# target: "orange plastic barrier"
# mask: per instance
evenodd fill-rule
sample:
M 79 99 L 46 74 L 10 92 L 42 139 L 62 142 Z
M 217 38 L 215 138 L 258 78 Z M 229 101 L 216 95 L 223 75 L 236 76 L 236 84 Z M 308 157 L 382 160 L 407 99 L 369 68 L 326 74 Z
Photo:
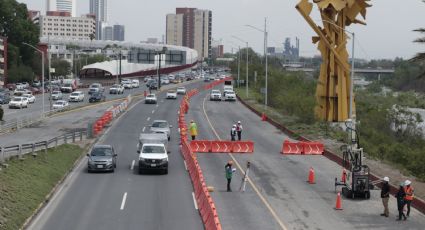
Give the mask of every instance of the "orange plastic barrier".
M 190 142 L 190 148 L 192 152 L 210 152 L 212 147 L 212 143 L 211 141 L 199 140 L 194 140 Z
M 234 153 L 253 153 L 254 151 L 254 142 L 250 141 L 235 141 L 237 142 L 233 142 L 232 151 Z
M 285 155 L 298 155 L 303 153 L 303 146 L 299 143 L 291 142 L 287 140 L 285 140 L 282 148 L 281 153 Z
M 307 155 L 322 155 L 324 151 L 324 146 L 322 143 L 318 142 L 301 142 L 303 146 L 303 153 Z
M 212 141 L 211 144 L 211 152 L 216 153 L 230 153 L 232 151 L 233 147 L 233 142 L 229 141 Z

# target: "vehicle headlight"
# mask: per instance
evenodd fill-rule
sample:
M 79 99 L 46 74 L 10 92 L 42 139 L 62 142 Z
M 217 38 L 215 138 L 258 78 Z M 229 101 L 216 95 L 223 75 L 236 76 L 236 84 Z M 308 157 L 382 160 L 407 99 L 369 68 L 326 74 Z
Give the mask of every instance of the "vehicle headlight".
M 162 159 L 163 164 L 164 163 L 168 162 L 168 158 L 163 158 L 165 159 Z
M 139 161 L 145 162 L 146 160 L 143 158 L 139 158 Z

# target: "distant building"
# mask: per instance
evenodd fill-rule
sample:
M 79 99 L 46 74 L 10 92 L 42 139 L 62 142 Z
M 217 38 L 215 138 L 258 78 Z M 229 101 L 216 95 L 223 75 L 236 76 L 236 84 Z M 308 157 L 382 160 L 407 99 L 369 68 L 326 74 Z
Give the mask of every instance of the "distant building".
M 103 33 L 102 28 L 103 28 L 102 24 L 107 22 L 108 18 L 108 13 L 107 0 L 90 0 L 90 14 L 92 14 L 96 16 L 96 26 L 97 30 L 96 31 L 96 40 L 102 40 L 102 35 Z
M 202 10 L 194 8 L 176 8 L 176 14 L 167 14 L 166 23 L 166 43 L 170 45 L 184 46 L 187 47 L 192 48 L 198 51 L 200 60 L 206 58 L 212 58 L 212 40 L 211 36 L 212 32 L 212 12 L 208 10 Z
M 0 86 L 7 84 L 7 38 L 3 37 L 0 36 Z
M 40 16 L 40 37 L 63 38 L 78 40 L 90 40 L 91 35 L 95 34 L 96 28 L 96 24 L 95 19 L 93 15 L 84 15 L 80 17 L 71 17 L 65 15 L 70 15 L 69 13 L 57 12 L 48 12 L 48 15 L 44 16 Z
M 102 38 L 103 38 L 102 40 L 110 41 L 114 40 L 113 33 L 113 26 L 105 26 L 103 29 L 103 33 Z
M 46 8 L 47 10 L 45 11 L 55 11 L 66 12 L 70 13 L 72 17 L 76 17 L 76 0 L 47 0 L 46 3 L 47 7 Z
M 152 44 L 158 44 L 159 42 L 158 38 L 147 38 L 147 41 L 146 39 L 145 43 Z
M 289 37 L 285 39 L 283 55 L 285 61 L 290 62 L 298 61 L 299 59 L 300 48 L 299 44 L 299 40 L 296 36 L 296 45 L 294 46 L 291 45 L 291 41 Z
M 125 39 L 125 26 L 123 25 L 114 25 L 113 28 L 113 40 L 118 41 L 124 41 Z
M 221 40 L 213 40 L 212 43 L 212 57 L 213 59 L 222 58 L 224 57 L 224 47 Z

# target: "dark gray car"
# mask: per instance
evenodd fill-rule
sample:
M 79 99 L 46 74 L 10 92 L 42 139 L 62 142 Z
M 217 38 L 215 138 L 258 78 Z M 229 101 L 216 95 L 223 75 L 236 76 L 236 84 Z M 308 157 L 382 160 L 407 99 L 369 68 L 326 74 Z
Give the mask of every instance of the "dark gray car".
M 154 133 L 163 133 L 167 134 L 167 137 L 169 141 L 170 139 L 171 134 L 170 136 L 171 130 L 169 129 L 173 127 L 165 120 L 154 120 L 150 128 L 150 131 Z
M 114 172 L 114 171 L 116 167 L 117 158 L 117 154 L 115 153 L 114 148 L 110 145 L 95 145 L 89 154 L 87 154 L 88 160 L 88 172 L 99 171 L 109 171 Z

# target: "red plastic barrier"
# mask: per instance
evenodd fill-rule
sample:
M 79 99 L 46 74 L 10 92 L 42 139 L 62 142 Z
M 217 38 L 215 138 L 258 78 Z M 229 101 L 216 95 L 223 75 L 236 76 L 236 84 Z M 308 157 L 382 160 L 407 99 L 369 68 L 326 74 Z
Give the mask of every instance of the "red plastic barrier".
M 192 152 L 211 152 L 212 141 L 199 140 L 195 140 L 190 142 L 190 148 Z
M 211 152 L 216 153 L 230 153 L 232 151 L 233 147 L 233 142 L 229 141 L 212 141 L 211 144 Z
M 282 148 L 281 153 L 285 155 L 299 155 L 303 153 L 303 147 L 300 143 L 292 142 L 285 140 Z
M 233 142 L 232 151 L 234 153 L 253 153 L 254 151 L 254 142 L 250 141 L 235 141 L 237 142 Z
M 324 146 L 322 143 L 318 142 L 301 142 L 299 143 L 303 145 L 303 154 L 308 155 L 322 155 L 324 151 Z

